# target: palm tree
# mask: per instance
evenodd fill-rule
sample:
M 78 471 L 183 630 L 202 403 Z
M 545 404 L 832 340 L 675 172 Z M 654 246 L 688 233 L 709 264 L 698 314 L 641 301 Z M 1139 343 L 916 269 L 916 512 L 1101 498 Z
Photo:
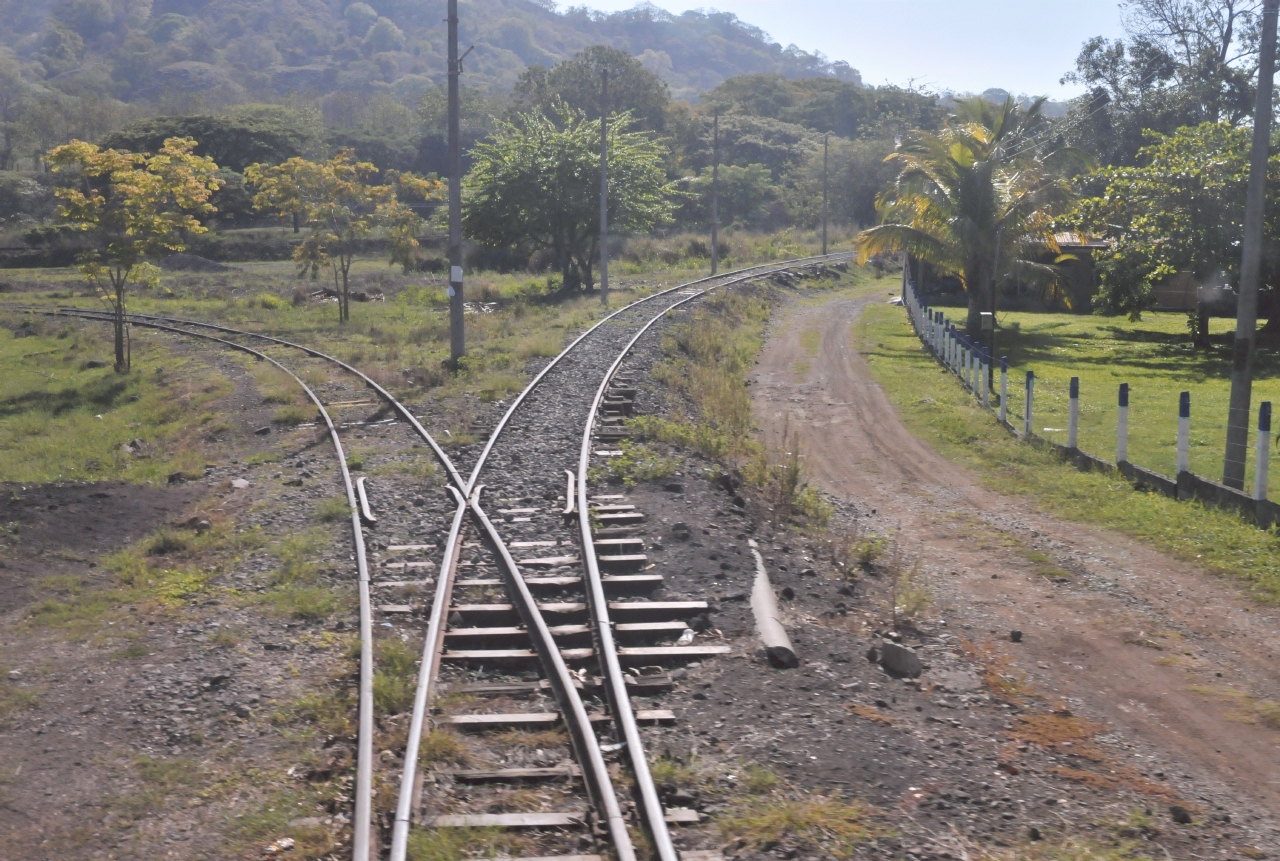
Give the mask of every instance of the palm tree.
M 940 273 L 958 275 L 968 295 L 967 329 L 976 338 L 981 328 L 981 312 L 994 310 L 992 291 L 997 275 L 1016 274 L 1023 283 L 1052 284 L 1061 276 L 1057 266 L 1032 261 L 1047 249 L 1060 256 L 1052 228 L 1053 222 L 1076 197 L 1069 174 L 1088 168 L 1088 159 L 1074 149 L 1045 147 L 1046 122 L 1040 114 L 1043 98 L 1023 110 L 1009 97 L 1002 107 L 977 98 L 959 101 L 940 133 L 916 131 L 904 138 L 889 159 L 900 165 L 897 179 L 876 200 L 882 224 L 861 233 L 856 240 L 861 263 L 881 252 L 904 252 L 932 264 Z

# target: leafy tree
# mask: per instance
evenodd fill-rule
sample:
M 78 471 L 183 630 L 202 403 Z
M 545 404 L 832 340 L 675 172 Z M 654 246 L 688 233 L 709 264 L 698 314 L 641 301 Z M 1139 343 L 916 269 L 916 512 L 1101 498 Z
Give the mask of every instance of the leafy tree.
M 227 116 L 204 115 L 155 117 L 133 123 L 101 140 L 102 146 L 139 152 L 155 152 L 169 137 L 190 137 L 198 141 L 197 152 L 213 159 L 222 167 L 241 172 L 254 163 L 278 164 L 292 157 L 304 155 L 314 144 L 311 131 L 301 118 L 286 109 L 273 108 L 265 111 L 246 111 Z
M 944 129 L 937 134 L 921 131 L 910 134 L 890 158 L 899 170 L 895 182 L 884 191 L 879 205 L 882 224 L 861 233 L 856 239 L 860 261 L 882 252 L 906 252 L 926 261 L 943 273 L 958 275 L 968 295 L 968 331 L 976 337 L 980 331 L 981 313 L 991 308 L 991 290 L 996 277 L 996 244 L 1000 244 L 1000 267 L 1017 272 L 1023 281 L 1055 281 L 1057 268 L 1030 261 L 1047 247 L 1056 251 L 1053 222 L 1076 197 L 1067 172 L 1086 163 L 1079 153 L 1068 149 L 1045 152 L 1033 145 L 1032 135 L 1040 128 L 1040 99 L 1024 112 L 1009 98 L 1002 107 L 977 99 L 959 101 Z
M 1108 237 L 1112 247 L 1100 260 L 1100 310 L 1109 313 L 1127 313 L 1135 318 L 1153 303 L 1152 290 L 1161 280 L 1178 272 L 1192 272 L 1201 283 L 1235 283 L 1238 279 L 1246 193 L 1248 183 L 1251 130 L 1219 122 L 1178 129 L 1172 136 L 1148 132 L 1149 145 L 1139 152 L 1142 165 L 1107 168 L 1097 178 L 1106 185 L 1099 195 L 1081 200 L 1070 220 L 1074 226 L 1090 235 Z M 1275 179 L 1280 175 L 1280 155 L 1271 156 L 1264 261 L 1264 284 L 1273 285 L 1280 274 L 1280 208 Z
M 593 288 L 592 263 L 599 244 L 599 124 L 560 104 L 551 119 L 539 113 L 520 114 L 513 122 L 500 122 L 490 142 L 479 144 L 473 152 L 474 164 L 464 183 L 463 229 L 467 236 L 481 243 L 501 247 L 524 245 L 551 251 L 566 289 L 582 285 Z M 632 121 L 627 113 L 610 118 L 607 139 L 609 166 L 609 219 L 611 233 L 647 231 L 669 219 L 672 211 L 663 165 L 664 150 L 645 133 L 625 131 Z
M 295 215 L 311 229 L 309 236 L 295 249 L 294 260 L 300 265 L 300 275 L 309 273 L 315 278 L 323 267 L 331 270 L 338 293 L 340 322 L 349 320 L 349 273 L 359 242 L 379 228 L 386 229 L 393 263 L 407 264 L 419 244 L 416 238 L 420 221 L 413 209 L 397 199 L 400 192 L 430 198 L 439 198 L 443 184 L 435 180 L 388 171 L 385 185 L 370 182 L 378 170 L 371 163 L 355 161 L 352 151 L 344 150 L 323 163 L 294 157 L 277 166 L 251 165 L 244 171 L 247 181 L 258 188 L 253 204 L 258 210 L 270 209 L 282 215 Z
M 1095 154 L 1104 164 L 1136 164 L 1147 128 L 1167 134 L 1182 126 L 1223 121 L 1236 125 L 1252 115 L 1261 4 L 1258 0 L 1131 0 L 1126 6 L 1124 21 L 1127 38 L 1110 41 L 1100 37 L 1086 41 L 1076 61 L 1076 69 L 1063 79 L 1088 86 L 1088 92 L 1075 101 L 1065 126 L 1070 142 Z
M 877 222 L 876 200 L 879 193 L 895 176 L 894 163 L 885 160 L 895 151 L 893 138 L 862 137 L 852 141 L 832 136 L 829 142 L 828 177 L 829 216 L 833 222 L 868 226 Z M 791 223 L 810 227 L 819 225 L 821 216 L 823 155 L 821 141 L 814 141 L 808 147 L 801 162 L 785 173 L 780 195 Z
M 769 215 L 768 204 L 775 199 L 776 191 L 769 170 L 762 165 L 752 164 L 744 167 L 726 165 L 720 166 L 718 180 L 718 213 L 721 226 L 759 227 Z M 688 182 L 689 199 L 681 208 L 678 219 L 681 224 L 702 226 L 710 224 L 711 206 L 712 172 L 710 168 L 705 168 Z
M 78 140 L 54 149 L 46 157 L 53 170 L 75 176 L 76 184 L 55 189 L 55 195 L 63 201 L 58 211 L 62 221 L 88 234 L 95 247 L 82 261 L 82 272 L 110 304 L 115 314 L 115 371 L 128 372 L 131 358 L 126 347 L 126 293 L 131 280 L 151 280 L 156 270 L 145 263 L 146 258 L 167 251 L 182 251 L 186 235 L 206 232 L 196 216 L 214 210 L 209 196 L 220 187 L 216 177 L 217 166 L 211 158 L 194 155 L 196 142 L 189 138 L 171 138 L 153 155 L 116 151 Z
M 556 115 L 555 104 L 561 103 L 591 119 L 600 119 L 601 72 L 609 72 L 609 113 L 631 112 L 636 129 L 660 132 L 666 128 L 665 113 L 670 99 L 667 86 L 660 78 L 627 53 L 604 45 L 595 45 L 552 67 L 532 66 L 525 70 L 517 81 L 513 95 L 517 112 L 541 111 L 550 115 Z

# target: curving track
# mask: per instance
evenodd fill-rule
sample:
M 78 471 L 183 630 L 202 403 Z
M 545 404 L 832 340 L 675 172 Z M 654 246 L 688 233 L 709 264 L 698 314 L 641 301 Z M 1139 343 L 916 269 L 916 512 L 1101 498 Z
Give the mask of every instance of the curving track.
M 660 681 L 624 674 L 622 663 L 676 663 L 716 653 L 716 647 L 670 645 L 618 647 L 615 635 L 646 642 L 684 631 L 684 618 L 699 602 L 610 601 L 661 583 L 660 575 L 602 574 L 603 566 L 628 568 L 642 559 L 632 525 L 644 517 L 621 499 L 590 499 L 586 482 L 595 440 L 606 445 L 623 432 L 600 411 L 627 412 L 634 390 L 618 375 L 632 349 L 668 312 L 719 288 L 777 272 L 846 259 L 845 253 L 752 267 L 689 283 L 643 298 L 614 312 L 582 334 L 541 370 L 500 419 L 466 479 L 408 408 L 357 368 L 312 348 L 273 337 L 197 321 L 130 314 L 131 323 L 215 342 L 272 363 L 294 379 L 320 411 L 338 457 L 351 517 L 360 588 L 361 671 L 353 848 L 354 861 L 372 861 L 373 851 L 373 612 L 361 509 L 364 488 L 352 484 L 337 428 L 316 393 L 278 360 L 229 338 L 248 338 L 303 353 L 351 374 L 371 389 L 411 427 L 445 469 L 456 506 L 440 558 L 392 829 L 391 860 L 403 861 L 422 783 L 416 764 L 427 723 L 487 729 L 563 724 L 575 766 L 453 772 L 454 782 L 545 781 L 562 802 L 573 798 L 575 780 L 581 779 L 589 807 L 529 814 L 438 814 L 423 822 L 441 827 L 500 826 L 548 829 L 535 840 L 540 855 L 572 855 L 602 837 L 620 861 L 637 858 L 627 819 L 633 806 L 660 861 L 678 861 L 661 801 L 648 770 L 638 719 L 665 720 L 666 715 L 633 711 L 631 693 L 662 689 Z M 553 499 L 569 473 L 564 504 L 556 509 L 499 509 L 508 538 L 481 504 L 482 478 L 489 477 L 491 494 L 503 499 Z M 475 704 L 472 713 L 430 717 L 434 698 L 443 689 Z M 488 680 L 497 673 L 508 680 L 512 669 L 538 668 L 539 683 Z M 633 786 L 621 788 L 609 763 L 615 753 L 626 761 Z M 110 321 L 105 312 L 65 308 L 48 313 Z M 614 743 L 603 746 L 592 723 L 611 729 Z M 539 711 L 510 712 L 521 694 Z M 607 715 L 588 709 L 592 698 L 607 706 Z M 479 801 L 502 801 L 502 790 L 492 790 Z M 545 712 L 545 692 L 551 692 L 556 711 Z M 509 603 L 490 603 L 498 586 Z M 425 550 L 435 546 L 419 544 L 394 549 Z M 536 556 L 517 561 L 512 550 Z M 591 648 L 574 648 L 574 641 L 588 640 Z M 459 642 L 485 648 L 456 648 Z

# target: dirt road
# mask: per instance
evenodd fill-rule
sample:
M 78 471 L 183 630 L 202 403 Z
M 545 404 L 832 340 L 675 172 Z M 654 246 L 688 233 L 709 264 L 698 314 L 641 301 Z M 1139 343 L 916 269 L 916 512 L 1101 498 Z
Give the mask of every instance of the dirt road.
M 1123 536 L 1038 513 L 1026 500 L 997 494 L 906 431 L 857 349 L 853 324 L 865 302 L 885 300 L 884 291 L 869 299 L 837 299 L 819 306 L 796 305 L 779 317 L 752 379 L 758 420 L 771 443 L 780 445 L 784 428 L 798 438 L 814 483 L 872 516 L 869 522 L 878 530 L 896 530 L 909 552 L 920 554 L 936 597 L 932 613 L 945 617 L 952 629 L 975 641 L 992 643 L 1026 674 L 1047 703 L 1063 698 L 1073 710 L 1103 723 L 1135 745 L 1132 766 L 1141 769 L 1144 757 L 1181 764 L 1177 773 L 1156 773 L 1192 798 L 1200 791 L 1232 795 L 1251 813 L 1273 821 L 1280 808 L 1280 724 L 1266 725 L 1266 704 L 1280 699 L 1280 611 L 1251 603 L 1230 584 Z M 1027 632 L 1021 645 L 1008 642 L 1011 628 Z

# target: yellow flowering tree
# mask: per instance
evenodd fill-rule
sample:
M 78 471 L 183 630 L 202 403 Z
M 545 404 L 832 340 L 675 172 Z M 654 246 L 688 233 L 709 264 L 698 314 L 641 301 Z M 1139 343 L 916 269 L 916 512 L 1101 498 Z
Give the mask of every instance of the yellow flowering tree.
M 373 184 L 378 169 L 371 163 L 356 162 L 352 151 L 344 150 L 323 163 L 296 157 L 276 166 L 252 165 L 245 170 L 246 180 L 257 188 L 253 206 L 260 210 L 273 210 L 282 215 L 295 215 L 310 228 L 310 233 L 294 252 L 300 275 L 310 273 L 313 277 L 323 268 L 331 269 L 339 299 L 339 321 L 349 321 L 349 274 L 359 241 L 383 227 L 389 240 L 391 262 L 410 266 L 422 221 L 414 210 L 399 199 L 401 194 L 427 199 L 440 199 L 444 184 L 436 180 L 388 170 L 384 184 Z
M 87 233 L 93 247 L 81 258 L 81 270 L 111 307 L 115 317 L 115 370 L 122 374 L 131 368 L 125 320 L 127 287 L 132 283 L 156 281 L 157 271 L 146 259 L 166 251 L 183 251 L 186 235 L 207 231 L 196 216 L 216 211 L 209 198 L 221 185 L 215 177 L 218 167 L 212 159 L 192 154 L 197 142 L 191 138 L 168 138 L 156 155 L 105 149 L 78 139 L 50 151 L 46 157 L 53 171 L 76 176 L 76 183 L 54 189 L 61 202 L 58 212 L 63 222 Z

